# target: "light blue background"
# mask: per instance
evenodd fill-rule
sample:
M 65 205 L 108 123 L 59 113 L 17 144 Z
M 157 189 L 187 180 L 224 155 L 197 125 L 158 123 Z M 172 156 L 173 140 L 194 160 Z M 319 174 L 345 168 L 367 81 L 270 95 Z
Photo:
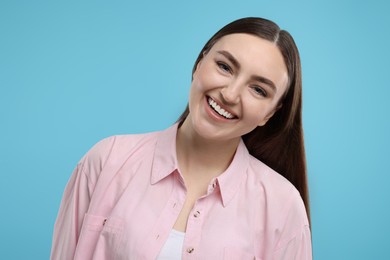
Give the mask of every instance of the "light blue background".
M 390 209 L 389 133 L 390 129 L 389 115 L 390 7 L 385 1 L 287 1 L 147 1 L 143 3 L 127 1 L 46 1 L 2 1 L 0 6 L 0 259 L 49 259 L 52 231 L 63 190 L 74 167 L 83 154 L 98 140 L 114 134 L 133 133 L 164 129 L 174 122 L 186 105 L 193 62 L 204 43 L 218 29 L 232 20 L 247 16 L 261 16 L 275 21 L 294 36 L 301 52 L 304 81 L 304 120 L 311 198 L 313 243 L 315 259 L 389 259 Z

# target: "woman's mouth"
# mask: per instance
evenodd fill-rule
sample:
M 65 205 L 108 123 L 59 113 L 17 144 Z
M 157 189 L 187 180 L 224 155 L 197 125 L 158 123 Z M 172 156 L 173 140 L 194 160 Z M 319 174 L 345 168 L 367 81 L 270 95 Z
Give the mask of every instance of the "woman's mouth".
M 217 113 L 223 117 L 227 119 L 233 119 L 237 118 L 237 117 L 224 109 L 219 106 L 211 97 L 207 97 L 207 101 L 210 107 Z

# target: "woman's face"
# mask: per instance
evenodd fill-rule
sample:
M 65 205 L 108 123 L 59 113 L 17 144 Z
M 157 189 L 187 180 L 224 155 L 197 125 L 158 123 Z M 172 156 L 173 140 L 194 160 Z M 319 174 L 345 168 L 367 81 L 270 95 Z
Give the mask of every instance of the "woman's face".
M 186 120 L 198 134 L 204 138 L 214 140 L 226 140 L 238 138 L 267 122 L 277 109 L 278 102 L 287 88 L 288 80 L 287 70 L 281 52 L 275 44 L 259 37 L 247 34 L 232 34 L 223 37 L 207 52 L 197 66 L 193 76 L 190 93 L 189 104 L 190 112 Z

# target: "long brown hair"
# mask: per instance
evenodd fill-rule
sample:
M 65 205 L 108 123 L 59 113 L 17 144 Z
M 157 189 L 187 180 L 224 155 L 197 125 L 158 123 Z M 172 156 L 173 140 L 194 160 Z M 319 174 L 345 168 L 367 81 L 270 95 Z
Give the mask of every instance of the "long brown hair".
M 283 56 L 287 69 L 289 79 L 287 91 L 281 99 L 279 104 L 282 105 L 278 110 L 268 121 L 264 126 L 258 127 L 253 130 L 242 137 L 250 154 L 260 160 L 285 177 L 297 188 L 304 202 L 309 220 L 310 220 L 309 196 L 306 169 L 306 164 L 302 123 L 302 89 L 301 66 L 299 52 L 293 39 L 287 31 L 280 29 L 278 25 L 271 21 L 261 18 L 256 18 L 251 17 L 240 19 L 232 22 L 221 29 L 208 41 L 200 52 L 198 57 L 194 65 L 192 73 L 194 73 L 198 64 L 203 57 L 221 37 L 236 33 L 244 33 L 254 35 L 273 42 L 277 45 Z M 188 104 L 186 109 L 177 121 L 181 124 L 189 113 Z

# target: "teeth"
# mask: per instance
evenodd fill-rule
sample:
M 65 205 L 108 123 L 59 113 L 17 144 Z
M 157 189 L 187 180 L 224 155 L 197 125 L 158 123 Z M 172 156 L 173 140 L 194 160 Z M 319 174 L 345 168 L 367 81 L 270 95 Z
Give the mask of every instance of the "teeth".
M 225 110 L 218 105 L 213 99 L 209 98 L 208 97 L 208 102 L 211 107 L 219 114 L 224 117 L 230 119 L 234 118 L 234 116 L 230 113 Z

